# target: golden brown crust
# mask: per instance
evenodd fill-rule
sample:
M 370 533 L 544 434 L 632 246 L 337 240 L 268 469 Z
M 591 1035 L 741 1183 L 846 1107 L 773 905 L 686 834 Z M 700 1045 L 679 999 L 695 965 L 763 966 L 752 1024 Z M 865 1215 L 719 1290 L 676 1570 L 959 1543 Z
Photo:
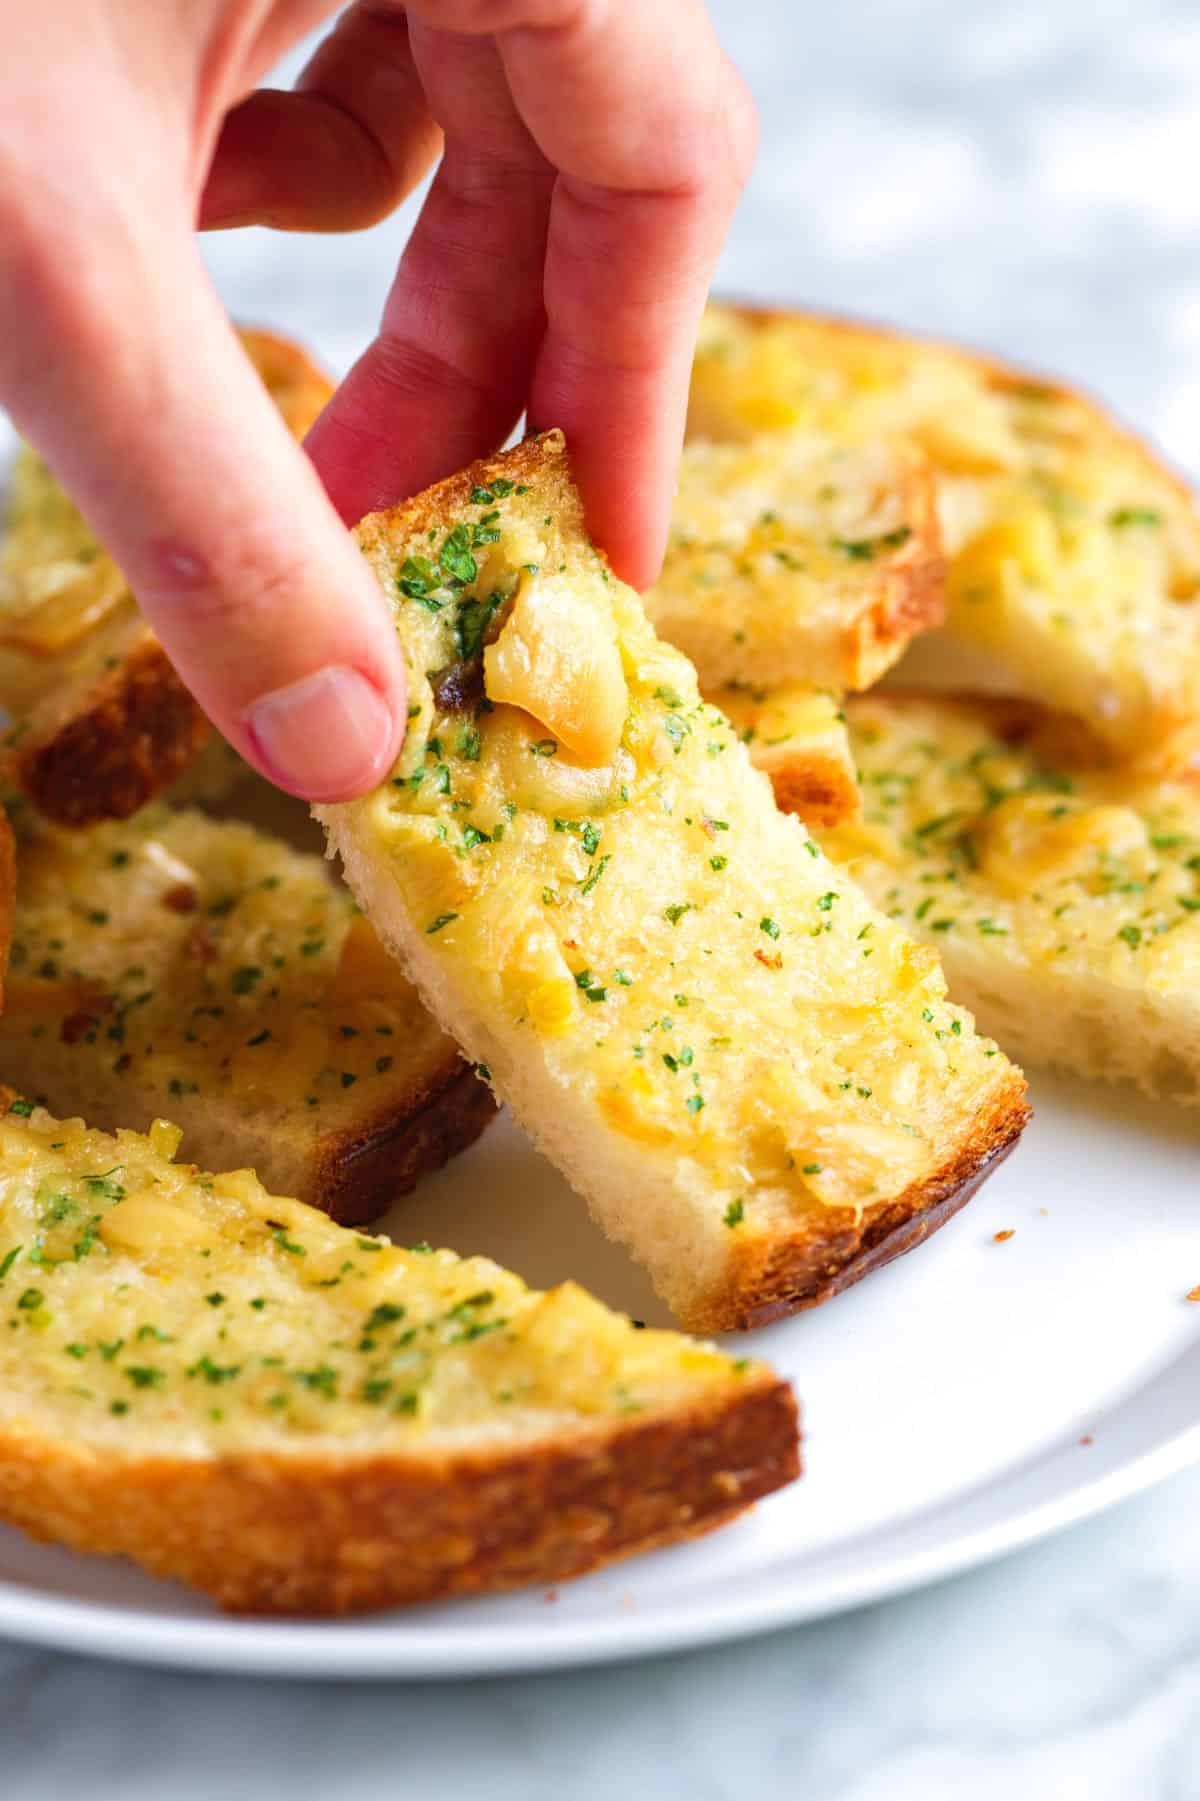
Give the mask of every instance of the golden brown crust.
M 548 480 L 563 496 L 569 491 L 571 459 L 560 430 L 553 429 L 527 438 L 509 450 L 480 459 L 391 508 L 368 514 L 355 528 L 354 537 L 367 552 L 382 547 L 385 553 L 398 538 L 418 535 L 432 527 L 440 528 L 448 517 L 470 504 L 472 491 L 501 476 L 517 485 L 526 482 L 530 485 Z
M 622 1557 L 710 1530 L 799 1474 L 797 1410 L 790 1388 L 766 1374 L 671 1414 L 609 1422 L 559 1435 L 556 1441 L 440 1456 L 273 1454 L 185 1458 L 120 1455 L 59 1442 L 18 1424 L 0 1431 L 0 1516 L 36 1537 L 83 1551 L 128 1557 L 157 1576 L 185 1581 L 233 1612 L 278 1615 L 345 1615 L 465 1594 L 562 1581 Z
M 1031 1114 L 1024 1077 L 1017 1070 L 939 1170 L 917 1183 L 882 1208 L 858 1218 L 852 1209 L 832 1209 L 787 1237 L 776 1231 L 764 1239 L 747 1238 L 736 1260 L 736 1274 L 706 1305 L 688 1311 L 681 1321 L 690 1332 L 748 1330 L 820 1304 L 922 1242 L 957 1212 L 1016 1144 Z
M 0 808 L 0 1003 L 2 1003 L 7 977 L 13 930 L 16 886 L 16 859 L 14 835 L 6 814 Z
M 835 753 L 823 757 L 818 751 L 809 749 L 798 753 L 793 760 L 785 752 L 769 765 L 760 763 L 771 780 L 777 806 L 782 811 L 795 813 L 810 827 L 828 828 L 858 816 L 861 799 L 860 792 L 852 771 Z
M 13 778 L 44 816 L 70 828 L 129 817 L 183 771 L 210 736 L 210 723 L 177 674 L 163 650 L 148 629 L 130 655 L 98 683 L 71 715 L 38 734 L 29 733 L 14 743 L 10 765 Z
M 401 1117 L 395 1117 L 395 1108 L 356 1125 L 352 1131 L 327 1135 L 314 1146 L 309 1181 L 299 1198 L 329 1214 L 339 1225 L 360 1226 L 378 1219 L 393 1202 L 414 1188 L 423 1174 L 440 1168 L 477 1139 L 495 1117 L 498 1108 L 489 1088 L 450 1046 L 441 1068 L 432 1071 Z

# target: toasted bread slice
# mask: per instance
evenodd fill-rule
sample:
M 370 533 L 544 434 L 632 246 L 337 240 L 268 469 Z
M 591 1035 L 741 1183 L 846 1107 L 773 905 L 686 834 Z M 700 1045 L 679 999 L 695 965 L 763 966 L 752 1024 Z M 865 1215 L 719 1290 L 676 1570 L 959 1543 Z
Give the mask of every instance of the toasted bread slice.
M 1193 494 L 1152 448 L 1124 431 L 1100 406 L 1062 387 L 966 350 L 813 316 L 714 306 L 706 318 L 693 378 L 690 427 L 701 435 L 742 439 L 763 432 L 819 431 L 849 444 L 901 439 L 923 451 L 937 470 L 939 510 L 948 563 L 946 628 L 920 638 L 906 660 L 902 680 L 1003 691 L 1082 718 L 1114 757 L 1165 770 L 1182 766 L 1200 745 L 1200 515 Z
M 368 1221 L 478 1135 L 495 1113 L 491 1095 L 434 1022 L 343 889 L 332 884 L 319 857 L 300 853 L 247 825 L 157 806 L 82 834 L 36 825 L 22 813 L 12 978 L 0 1026 L 0 1075 L 61 1111 L 81 1107 L 97 1126 L 143 1128 L 168 1111 L 184 1129 L 186 1153 L 210 1167 L 253 1166 L 274 1189 L 295 1193 L 344 1222 Z
M 705 691 L 740 682 L 755 685 L 795 681 L 838 690 L 868 688 L 900 656 L 914 635 L 942 622 L 944 576 L 932 473 L 926 460 L 902 445 L 845 446 L 814 433 L 760 437 L 745 445 L 693 443 L 685 447 L 664 570 L 644 602 L 656 629 L 693 661 Z
M 762 1364 L 739 1363 L 669 1332 L 641 1331 L 570 1284 L 540 1295 L 489 1261 L 361 1238 L 296 1202 L 271 1196 L 248 1171 L 209 1177 L 171 1159 L 178 1134 L 168 1125 L 110 1136 L 5 1097 L 0 1129 L 0 1309 L 6 1325 L 0 1386 L 0 1516 L 40 1538 L 135 1561 L 154 1574 L 186 1581 L 234 1612 L 340 1614 L 566 1577 L 718 1525 L 798 1473 L 795 1405 L 789 1389 Z
M 480 1063 L 527 1130 L 585 1195 L 602 1227 L 629 1246 L 683 1322 L 706 1329 L 744 1327 L 819 1301 L 920 1239 L 962 1202 L 1026 1120 L 1024 1079 L 947 999 L 938 960 L 877 914 L 774 798 L 726 718 L 700 700 L 691 664 L 654 634 L 636 597 L 615 579 L 587 538 L 560 433 L 548 433 L 361 524 L 359 540 L 393 606 L 409 670 L 413 718 L 394 777 L 364 801 L 317 809 L 369 918 L 404 960 L 435 1014 Z
M 797 683 L 783 683 L 764 689 L 729 687 L 714 691 L 707 698 L 724 713 L 749 751 L 752 763 L 770 777 L 779 809 L 798 814 L 810 826 L 831 826 L 858 816 L 860 805 L 858 781 L 841 701 L 828 692 Z
M 1064 723 L 1018 703 L 891 694 L 859 697 L 849 704 L 852 739 L 863 777 L 865 819 L 823 836 L 823 841 L 880 907 L 907 930 L 938 948 L 953 990 L 976 1010 L 982 1023 L 1024 1058 L 1091 1077 L 1134 1082 L 1151 1094 L 1193 1104 L 1200 1102 L 1200 789 L 1193 780 L 1158 780 L 1086 764 Z
M 182 683 L 130 595 L 124 577 L 41 459 L 26 447 L 15 462 L 6 538 L 0 545 L 0 704 L 16 722 L 8 738 L 10 776 L 47 817 L 72 827 L 129 815 L 178 777 L 204 745 L 211 731 L 207 719 Z M 267 332 L 244 330 L 242 341 L 294 435 L 302 438 L 333 391 L 330 383 L 298 346 Z

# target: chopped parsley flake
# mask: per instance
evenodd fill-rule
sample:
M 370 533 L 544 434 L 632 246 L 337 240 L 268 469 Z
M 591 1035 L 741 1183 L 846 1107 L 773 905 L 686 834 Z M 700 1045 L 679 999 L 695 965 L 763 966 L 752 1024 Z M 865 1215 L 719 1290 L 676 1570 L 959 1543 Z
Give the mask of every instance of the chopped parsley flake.
M 897 549 L 903 546 L 911 536 L 911 527 L 902 526 L 874 538 L 854 540 L 833 539 L 834 547 L 853 560 L 872 560 L 883 551 Z
M 161 1386 L 165 1381 L 165 1371 L 149 1366 L 127 1366 L 124 1373 L 134 1387 L 141 1389 Z
M 438 572 L 425 556 L 416 554 L 407 557 L 399 572 L 398 585 L 402 593 L 408 598 L 429 604 L 430 597 L 441 584 Z M 434 602 L 431 610 L 438 610 L 442 602 Z
M 611 861 L 611 855 L 604 855 L 595 865 L 580 887 L 581 894 L 589 894 L 599 881 L 605 870 Z

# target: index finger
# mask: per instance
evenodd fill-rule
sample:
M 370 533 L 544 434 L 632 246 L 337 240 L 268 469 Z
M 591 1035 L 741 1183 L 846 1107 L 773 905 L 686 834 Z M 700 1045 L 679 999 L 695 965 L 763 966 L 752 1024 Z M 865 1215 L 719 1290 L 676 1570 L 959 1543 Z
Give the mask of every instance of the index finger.
M 700 0 L 658 0 L 654 6 L 630 7 L 566 0 L 411 0 L 408 11 L 418 28 L 495 34 L 516 105 L 539 148 L 559 172 L 553 195 L 545 272 L 546 333 L 535 365 L 528 405 L 531 427 L 563 427 L 594 535 L 625 579 L 645 588 L 657 575 L 670 512 L 696 328 L 724 237 L 751 164 L 757 137 L 754 102 L 722 50 Z

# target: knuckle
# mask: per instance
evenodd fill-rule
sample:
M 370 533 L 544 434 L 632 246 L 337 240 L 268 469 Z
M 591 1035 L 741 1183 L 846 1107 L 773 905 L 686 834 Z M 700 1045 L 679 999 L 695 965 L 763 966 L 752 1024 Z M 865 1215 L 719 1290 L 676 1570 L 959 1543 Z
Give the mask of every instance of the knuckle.
M 495 363 L 490 344 L 479 349 L 477 362 L 472 356 L 472 346 L 447 339 L 443 344 L 423 343 L 407 333 L 385 328 L 373 347 L 369 369 L 369 410 L 382 418 L 384 410 L 399 403 L 427 402 L 431 394 L 452 398 L 456 405 L 468 404 L 485 396 L 495 378 Z

